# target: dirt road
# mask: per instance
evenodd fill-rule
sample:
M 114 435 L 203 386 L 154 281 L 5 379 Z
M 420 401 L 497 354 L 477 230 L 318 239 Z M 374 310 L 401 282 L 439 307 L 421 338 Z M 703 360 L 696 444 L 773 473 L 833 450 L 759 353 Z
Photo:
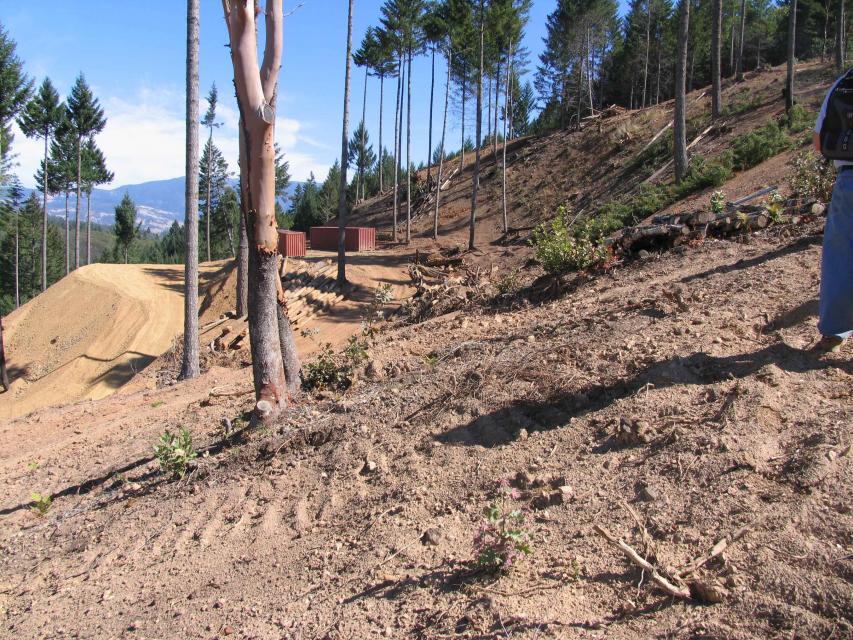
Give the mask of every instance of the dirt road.
M 19 416 L 43 406 L 85 399 L 99 399 L 114 392 L 168 348 L 174 336 L 181 332 L 183 323 L 182 267 L 157 265 L 116 265 L 96 264 L 79 269 L 6 318 L 6 349 L 12 386 L 9 393 L 0 395 L 0 418 Z

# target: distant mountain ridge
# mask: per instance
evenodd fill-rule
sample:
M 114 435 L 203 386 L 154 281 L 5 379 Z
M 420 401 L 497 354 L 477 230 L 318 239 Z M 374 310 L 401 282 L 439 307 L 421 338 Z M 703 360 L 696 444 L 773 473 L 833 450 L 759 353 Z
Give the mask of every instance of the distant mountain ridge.
M 148 229 L 154 233 L 161 233 L 167 230 L 174 221 L 182 222 L 184 218 L 185 177 L 174 178 L 121 186 L 111 189 L 94 189 L 91 198 L 92 221 L 101 224 L 111 226 L 114 222 L 114 212 L 126 192 L 137 206 L 138 218 L 142 223 L 142 229 Z M 61 194 L 48 198 L 48 213 L 52 216 L 65 217 L 65 195 Z M 76 197 L 73 192 L 68 199 L 69 218 L 73 218 L 75 211 Z M 289 200 L 298 182 L 290 182 L 285 199 Z M 85 217 L 87 202 L 84 194 L 81 203 L 81 217 Z M 232 186 L 236 186 L 236 180 L 231 180 Z M 26 196 L 34 190 L 27 190 Z

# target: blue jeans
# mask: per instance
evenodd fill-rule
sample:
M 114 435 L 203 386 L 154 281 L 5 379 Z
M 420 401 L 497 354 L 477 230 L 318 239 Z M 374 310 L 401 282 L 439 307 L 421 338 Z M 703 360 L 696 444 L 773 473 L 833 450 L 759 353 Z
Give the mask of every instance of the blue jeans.
M 846 338 L 853 334 L 853 170 L 846 170 L 839 173 L 834 187 L 824 234 L 822 259 L 818 329 L 822 335 Z

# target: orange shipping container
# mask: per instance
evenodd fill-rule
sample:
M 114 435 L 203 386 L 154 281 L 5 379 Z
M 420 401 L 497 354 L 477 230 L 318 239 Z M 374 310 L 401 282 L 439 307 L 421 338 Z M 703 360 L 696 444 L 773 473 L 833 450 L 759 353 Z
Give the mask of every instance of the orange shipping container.
M 345 232 L 345 249 L 349 252 L 368 251 L 376 249 L 376 235 L 375 228 L 361 227 L 346 227 Z M 337 251 L 339 232 L 338 227 L 328 226 L 312 227 L 310 231 L 310 242 L 312 250 L 331 251 Z
M 278 233 L 279 237 L 278 244 L 279 253 L 284 256 L 291 257 L 304 257 L 306 254 L 306 237 L 304 232 L 285 230 L 278 229 Z

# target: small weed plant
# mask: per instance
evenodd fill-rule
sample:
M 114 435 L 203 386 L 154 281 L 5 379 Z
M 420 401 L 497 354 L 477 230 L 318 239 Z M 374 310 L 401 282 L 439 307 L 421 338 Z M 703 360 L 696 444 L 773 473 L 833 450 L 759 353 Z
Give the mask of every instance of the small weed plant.
M 485 510 L 484 519 L 474 539 L 474 548 L 477 566 L 490 572 L 497 573 L 506 572 L 522 557 L 530 554 L 532 550 L 530 533 L 526 530 L 526 512 L 520 509 L 509 507 L 506 498 L 512 496 L 505 492 L 503 497 Z
M 789 220 L 783 215 L 784 210 L 785 198 L 777 191 L 773 191 L 765 204 L 766 211 L 770 220 L 773 224 L 784 224 Z
M 520 268 L 516 268 L 496 281 L 495 287 L 501 297 L 510 297 L 516 294 L 520 287 Z
M 37 492 L 33 492 L 30 497 L 32 502 L 31 511 L 39 516 L 44 516 L 48 512 L 52 505 L 52 499 L 50 495 Z
M 377 321 L 383 317 L 382 311 L 385 305 L 393 300 L 391 284 L 380 284 L 375 291 L 373 298 L 362 321 L 360 334 L 351 336 L 341 353 L 337 355 L 329 342 L 322 345 L 319 355 L 313 361 L 303 365 L 302 376 L 302 385 L 304 390 L 345 390 L 351 386 L 356 376 L 356 370 L 367 361 L 369 342 L 378 332 Z M 303 331 L 303 334 L 309 337 L 316 334 Z
M 807 150 L 796 155 L 792 161 L 793 170 L 789 178 L 789 183 L 794 193 L 803 200 L 816 200 L 825 204 L 830 201 L 835 180 L 835 173 L 832 164 L 810 150 Z
M 717 190 L 712 193 L 710 200 L 710 204 L 712 212 L 718 215 L 723 213 L 725 210 L 725 196 L 723 191 Z
M 177 433 L 172 433 L 168 429 L 162 434 L 158 443 L 153 447 L 155 456 L 163 472 L 182 479 L 186 474 L 189 463 L 196 458 L 197 454 L 193 447 L 191 432 L 185 427 L 181 427 Z

